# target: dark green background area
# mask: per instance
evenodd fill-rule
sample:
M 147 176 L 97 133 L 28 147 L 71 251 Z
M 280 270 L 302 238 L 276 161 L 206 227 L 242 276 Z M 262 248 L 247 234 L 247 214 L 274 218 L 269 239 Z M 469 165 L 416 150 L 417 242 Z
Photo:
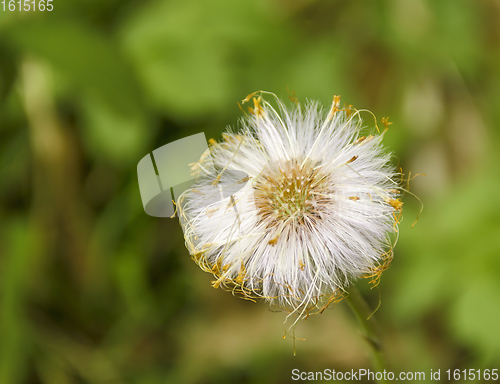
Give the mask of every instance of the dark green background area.
M 161 145 L 200 132 L 216 139 L 242 115 L 236 103 L 255 90 L 268 90 L 285 99 L 292 90 L 302 103 L 311 98 L 330 106 L 333 94 L 342 95 L 342 102 L 373 111 L 379 119 L 388 115 L 393 123 L 383 139 L 406 174 L 426 173 L 411 182 L 411 190 L 424 202 L 424 211 L 413 229 L 421 204 L 407 193 L 393 265 L 382 277 L 379 289 L 369 290 L 366 280 L 357 284 L 374 308 L 382 300 L 377 313 L 392 371 L 500 368 L 500 170 L 498 150 L 500 115 L 500 2 L 493 0 L 246 0 L 127 1 L 123 0 L 54 0 L 53 12 L 0 11 L 0 384 L 133 383 L 289 383 L 293 368 L 309 371 L 371 368 L 369 352 L 345 303 L 298 324 L 295 357 L 291 338 L 282 339 L 285 313 L 273 313 L 263 301 L 255 304 L 210 287 L 211 278 L 190 260 L 177 219 L 149 218 L 142 208 L 135 167 L 142 157 Z

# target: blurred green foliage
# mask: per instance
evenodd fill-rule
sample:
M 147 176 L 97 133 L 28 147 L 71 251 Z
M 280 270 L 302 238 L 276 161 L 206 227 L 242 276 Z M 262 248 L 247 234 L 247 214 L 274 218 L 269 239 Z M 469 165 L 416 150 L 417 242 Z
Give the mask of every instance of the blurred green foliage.
M 393 123 L 385 141 L 403 170 L 428 174 L 411 181 L 411 189 L 426 205 L 415 228 L 410 228 L 421 207 L 413 197 L 405 195 L 405 215 L 393 265 L 383 276 L 380 289 L 382 304 L 377 313 L 393 371 L 500 368 L 500 204 L 500 168 L 498 154 L 500 114 L 500 4 L 494 0 L 363 0 L 352 2 L 317 0 L 185 0 L 106 0 L 55 1 L 53 12 L 0 11 L 0 383 L 290 383 L 292 368 L 307 370 L 370 368 L 368 353 L 344 304 L 299 324 L 296 356 L 289 338 L 281 341 L 283 314 L 270 313 L 264 303 L 251 304 L 210 288 L 210 278 L 190 261 L 177 220 L 150 218 L 142 209 L 135 168 L 141 157 L 161 145 L 198 132 L 217 139 L 227 125 L 234 125 L 241 113 L 236 102 L 260 88 L 285 98 L 294 90 L 300 100 L 317 99 L 328 106 L 334 94 L 341 94 L 343 102 L 372 110 L 379 118 L 389 114 Z M 380 293 L 360 284 L 374 308 Z

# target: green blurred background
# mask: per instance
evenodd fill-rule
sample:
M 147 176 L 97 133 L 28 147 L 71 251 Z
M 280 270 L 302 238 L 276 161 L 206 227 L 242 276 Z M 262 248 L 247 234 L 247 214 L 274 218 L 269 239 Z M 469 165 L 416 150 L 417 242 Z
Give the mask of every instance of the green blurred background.
M 148 217 L 143 210 L 135 171 L 139 159 L 159 146 L 201 131 L 215 139 L 242 115 L 236 103 L 255 90 L 269 90 L 286 99 L 292 89 L 303 103 L 309 98 L 330 105 L 333 94 L 341 94 L 343 102 L 372 110 L 379 118 L 389 115 L 393 123 L 384 140 L 405 172 L 428 174 L 411 182 L 411 190 L 423 200 L 425 208 L 415 228 L 410 228 L 420 209 L 419 202 L 407 194 L 393 266 L 383 275 L 379 289 L 369 290 L 364 280 L 358 285 L 374 308 L 382 297 L 377 316 L 393 372 L 500 367 L 500 165 L 498 156 L 500 113 L 500 2 L 496 0 L 373 0 L 346 1 L 308 0 L 148 0 L 53 0 L 53 12 L 0 11 L 0 383 L 188 383 L 289 383 L 292 369 L 310 370 L 371 368 L 369 352 L 345 303 L 298 324 L 295 357 L 291 338 L 282 339 L 284 313 L 272 313 L 264 302 L 250 303 L 210 287 L 211 278 L 191 261 L 177 220 Z

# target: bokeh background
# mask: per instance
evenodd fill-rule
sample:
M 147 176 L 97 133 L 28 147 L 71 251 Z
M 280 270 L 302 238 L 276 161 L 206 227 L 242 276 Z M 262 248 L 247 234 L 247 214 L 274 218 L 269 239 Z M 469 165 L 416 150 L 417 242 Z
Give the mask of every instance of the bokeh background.
M 342 101 L 394 121 L 383 140 L 407 174 L 426 173 L 410 182 L 410 189 L 423 201 L 424 209 L 416 226 L 410 228 L 420 209 L 419 201 L 406 194 L 403 219 L 393 265 L 383 276 L 379 289 L 369 290 L 365 280 L 358 284 L 374 309 L 382 298 L 377 317 L 393 372 L 441 370 L 443 383 L 446 369 L 500 369 L 500 165 L 499 161 L 500 87 L 500 2 L 496 0 L 369 0 L 348 1 L 306 0 L 127 0 L 54 0 L 52 12 L 0 11 L 0 383 L 145 383 L 289 383 L 293 368 L 310 371 L 333 369 L 343 371 L 371 367 L 370 352 L 346 303 L 298 324 L 295 357 L 291 338 L 282 339 L 284 313 L 273 313 L 264 302 L 251 303 L 210 287 L 211 278 L 191 261 L 177 220 L 148 217 L 142 207 L 136 173 L 137 161 L 160 145 L 200 132 L 216 139 L 242 115 L 236 103 L 255 90 L 268 90 L 285 99 L 292 90 L 303 103 L 309 98 L 329 105 L 334 94 L 342 95 Z

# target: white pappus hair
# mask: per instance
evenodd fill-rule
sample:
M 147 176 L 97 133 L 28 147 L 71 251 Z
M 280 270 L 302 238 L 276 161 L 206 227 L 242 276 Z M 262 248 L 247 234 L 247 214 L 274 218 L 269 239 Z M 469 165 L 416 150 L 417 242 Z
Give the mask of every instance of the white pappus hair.
M 297 102 L 291 107 L 286 106 L 274 96 L 278 105 L 277 111 L 256 92 L 248 96 L 244 102 L 253 98 L 254 106 L 241 122 L 241 129 L 236 133 L 226 132 L 221 143 L 210 140 L 210 147 L 192 168 L 197 175 L 196 183 L 177 200 L 187 247 L 192 257 L 201 268 L 215 276 L 214 287 L 224 287 L 240 294 L 245 298 L 263 298 L 301 315 L 315 308 L 321 311 L 331 303 L 342 299 L 345 288 L 354 278 L 367 277 L 375 284 L 392 259 L 391 233 L 396 233 L 403 204 L 397 196 L 400 188 L 396 178 L 400 175 L 390 161 L 390 155 L 381 144 L 383 136 L 376 127 L 370 135 L 361 136 L 362 124 L 359 111 L 351 107 L 340 108 L 340 97 L 336 96 L 330 109 L 326 112 L 314 101 L 303 107 Z M 386 129 L 389 123 L 383 119 Z

